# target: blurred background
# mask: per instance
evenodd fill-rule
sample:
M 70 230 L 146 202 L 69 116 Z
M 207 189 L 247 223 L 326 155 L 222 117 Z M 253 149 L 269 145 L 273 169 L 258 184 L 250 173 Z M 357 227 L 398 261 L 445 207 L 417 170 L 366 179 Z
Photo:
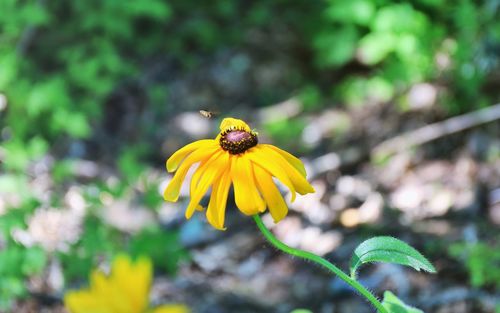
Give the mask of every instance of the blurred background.
M 151 303 L 184 302 L 201 313 L 254 312 L 287 313 L 298 307 L 321 313 L 373 312 L 369 306 L 340 281 L 312 265 L 283 255 L 267 245 L 250 218 L 240 215 L 230 198 L 225 233 L 212 229 L 199 212 L 190 222 L 184 219 L 187 189 L 178 203 L 163 203 L 161 192 L 172 176 L 164 170 L 164 161 L 177 149 L 193 140 L 216 137 L 220 120 L 228 116 L 242 118 L 259 131 L 260 142 L 272 143 L 302 158 L 317 193 L 301 197 L 290 206 L 290 215 L 276 226 L 265 216 L 274 233 L 287 244 L 323 255 L 346 270 L 352 250 L 362 241 L 373 235 L 391 235 L 410 243 L 430 259 L 439 271 L 436 276 L 393 265 L 370 265 L 359 274 L 362 282 L 380 296 L 383 290 L 393 290 L 401 299 L 430 313 L 500 312 L 500 122 L 500 34 L 500 1 L 390 0 L 269 1 L 115 0 L 69 1 L 0 1 L 0 312 L 64 312 L 61 301 L 66 290 L 86 286 L 90 269 L 104 265 L 118 252 L 150 256 L 156 265 Z M 203 117 L 198 110 L 217 112 L 212 118 Z

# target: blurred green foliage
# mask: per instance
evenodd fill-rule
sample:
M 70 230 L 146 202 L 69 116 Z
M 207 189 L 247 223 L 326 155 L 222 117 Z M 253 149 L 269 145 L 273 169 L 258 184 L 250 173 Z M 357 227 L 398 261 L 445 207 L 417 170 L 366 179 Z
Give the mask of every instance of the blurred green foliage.
M 45 252 L 39 248 L 26 248 L 11 242 L 9 245 L 0 251 L 0 277 L 3 277 L 0 281 L 0 308 L 6 308 L 10 307 L 13 298 L 25 295 L 26 289 L 23 278 L 40 273 L 43 269 L 47 262 Z
M 317 65 L 325 67 L 341 67 L 354 59 L 368 67 L 362 76 L 353 75 L 339 91 L 339 97 L 348 103 L 360 103 L 373 93 L 382 95 L 380 100 L 387 101 L 391 99 L 394 93 L 401 93 L 413 83 L 425 81 L 446 80 L 453 85 L 449 101 L 443 102 L 454 113 L 475 108 L 479 105 L 477 99 L 481 98 L 480 87 L 490 68 L 481 65 L 480 53 L 488 49 L 484 42 L 488 42 L 498 47 L 500 25 L 498 19 L 494 19 L 493 0 L 480 5 L 468 0 L 459 1 L 456 6 L 445 10 L 446 1 L 416 1 L 411 4 L 388 1 L 373 1 L 367 0 L 339 1 L 331 0 L 323 14 L 322 32 L 312 35 Z M 448 69 L 441 69 L 437 58 L 442 58 L 452 63 Z M 361 99 L 352 99 L 350 94 L 357 94 Z M 483 54 L 484 59 L 490 57 Z M 363 84 L 369 84 L 364 89 Z M 499 60 L 489 60 L 495 62 Z
M 26 172 L 30 166 L 48 155 L 53 156 L 50 172 L 55 188 L 60 192 L 73 183 L 78 157 L 65 152 L 71 143 L 99 136 L 94 131 L 102 120 L 107 99 L 126 80 L 141 80 L 141 65 L 150 58 L 165 56 L 173 59 L 187 72 L 194 70 L 210 55 L 226 47 L 248 48 L 256 31 L 294 37 L 294 49 L 299 52 L 290 56 L 297 65 L 285 94 L 296 94 L 303 104 L 305 111 L 318 111 L 334 103 L 349 106 L 362 106 L 372 102 L 404 103 L 407 90 L 417 82 L 433 82 L 444 89 L 443 107 L 452 114 L 470 111 L 492 102 L 495 96 L 485 92 L 490 74 L 498 65 L 498 52 L 500 48 L 500 19 L 496 18 L 499 9 L 497 1 L 460 0 L 453 5 L 443 0 L 421 0 L 404 3 L 392 0 L 258 1 L 217 1 L 146 0 L 125 2 L 113 0 L 69 1 L 0 0 L 0 103 L 4 96 L 8 104 L 0 106 L 1 159 L 0 192 L 4 195 L 15 195 L 16 199 L 6 213 L 0 213 L 0 307 L 7 308 L 15 298 L 26 295 L 25 279 L 42 271 L 51 258 L 60 258 L 67 283 L 84 278 L 100 257 L 108 257 L 122 250 L 152 256 L 155 265 L 173 274 L 177 263 L 188 256 L 179 244 L 175 231 L 164 231 L 156 224 L 135 235 L 126 234 L 104 223 L 99 214 L 103 206 L 99 196 L 106 192 L 118 199 L 135 192 L 134 187 L 140 183 L 142 201 L 146 207 L 154 211 L 162 202 L 157 192 L 158 184 L 146 180 L 147 158 L 153 148 L 148 143 L 121 148 L 115 164 L 122 177 L 115 185 L 99 181 L 87 185 L 83 192 L 90 207 L 84 223 L 81 239 L 72 245 L 68 252 L 49 255 L 39 247 L 24 247 L 12 238 L 12 229 L 26 229 L 28 219 L 42 203 L 31 190 Z M 278 120 L 265 126 L 265 130 L 282 145 L 288 137 L 295 141 L 307 123 L 303 117 Z M 162 104 L 169 89 L 152 83 L 144 87 L 153 113 L 164 114 L 168 108 Z M 273 90 L 255 90 L 263 106 L 279 92 Z M 480 265 L 473 264 L 475 282 L 481 284 L 491 276 L 480 276 Z M 62 203 L 62 192 L 42 205 Z M 470 262 L 481 262 L 482 258 L 473 257 L 484 250 L 473 251 Z M 269 48 L 279 50 L 280 43 L 269 42 Z M 155 133 L 153 123 L 149 131 Z
M 500 269 L 498 265 L 500 262 L 500 247 L 498 244 L 494 245 L 483 242 L 473 243 L 475 244 L 456 243 L 449 248 L 449 254 L 463 263 L 467 269 L 472 287 L 494 286 L 498 290 L 500 290 Z

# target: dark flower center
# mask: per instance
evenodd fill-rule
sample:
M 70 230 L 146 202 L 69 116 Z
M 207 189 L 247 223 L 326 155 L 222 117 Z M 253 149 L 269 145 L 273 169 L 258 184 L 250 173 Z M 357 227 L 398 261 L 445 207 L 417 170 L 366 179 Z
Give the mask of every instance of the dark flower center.
M 253 132 L 248 132 L 244 130 L 240 129 L 230 129 L 221 133 L 220 142 L 220 146 L 226 151 L 232 154 L 239 154 L 244 152 L 250 148 L 255 146 L 258 142 L 257 135 Z

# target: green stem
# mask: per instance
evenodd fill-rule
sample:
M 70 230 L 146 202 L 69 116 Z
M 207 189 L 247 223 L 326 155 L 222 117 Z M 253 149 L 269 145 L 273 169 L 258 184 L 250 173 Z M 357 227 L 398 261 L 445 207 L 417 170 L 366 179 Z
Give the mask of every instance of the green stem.
M 375 308 L 381 313 L 389 313 L 382 305 L 374 295 L 354 279 L 350 277 L 332 263 L 321 257 L 312 253 L 290 247 L 276 238 L 264 224 L 260 216 L 256 214 L 253 218 L 261 232 L 270 243 L 278 249 L 285 253 L 305 259 L 316 263 L 324 267 L 339 277 L 356 290 L 363 296 L 372 303 Z

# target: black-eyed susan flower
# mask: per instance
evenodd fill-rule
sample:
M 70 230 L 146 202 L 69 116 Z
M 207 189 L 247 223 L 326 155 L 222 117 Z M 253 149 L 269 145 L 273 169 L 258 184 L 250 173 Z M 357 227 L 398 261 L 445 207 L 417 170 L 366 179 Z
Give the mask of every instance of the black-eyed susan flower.
M 288 208 L 273 179 L 274 176 L 291 191 L 291 201 L 295 201 L 296 193 L 305 194 L 315 191 L 306 179 L 306 173 L 303 163 L 297 158 L 287 152 L 269 144 L 259 144 L 257 134 L 242 120 L 231 118 L 225 118 L 220 125 L 220 132 L 215 139 L 200 140 L 187 145 L 175 152 L 166 162 L 166 167 L 169 172 L 177 171 L 164 192 L 164 199 L 173 202 L 178 200 L 181 186 L 191 166 L 200 163 L 192 177 L 190 185 L 190 200 L 185 213 L 186 218 L 190 219 L 196 209 L 200 208 L 199 202 L 211 187 L 211 196 L 206 213 L 207 219 L 211 225 L 218 229 L 224 229 L 225 209 L 230 188 L 233 184 L 236 205 L 244 215 L 253 215 L 263 212 L 268 208 L 275 222 L 281 221 L 287 214 Z
M 140 258 L 134 262 L 126 255 L 120 255 L 115 258 L 109 277 L 99 270 L 93 271 L 90 278 L 90 288 L 81 290 L 67 292 L 64 298 L 65 307 L 72 313 L 189 313 L 190 311 L 185 305 L 179 304 L 164 305 L 154 308 L 149 308 L 149 293 L 152 281 L 152 262 L 147 258 Z

